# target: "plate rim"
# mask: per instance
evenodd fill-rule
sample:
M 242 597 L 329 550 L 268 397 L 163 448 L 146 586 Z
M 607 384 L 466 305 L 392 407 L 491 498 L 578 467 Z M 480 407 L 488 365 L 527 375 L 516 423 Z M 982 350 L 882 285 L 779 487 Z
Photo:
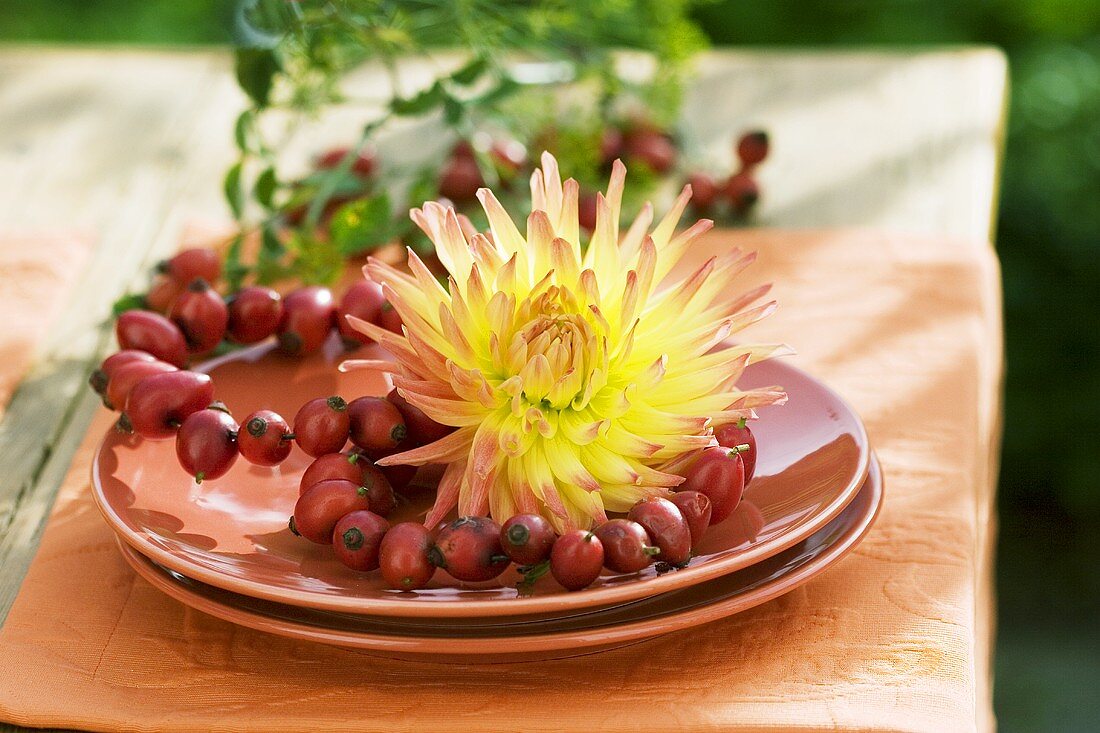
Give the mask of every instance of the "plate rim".
M 434 617 L 499 616 L 572 610 L 635 600 L 695 585 L 744 568 L 784 551 L 817 531 L 836 518 L 861 489 L 868 476 L 871 452 L 866 428 L 858 412 L 832 387 L 803 369 L 780 361 L 768 364 L 798 373 L 842 405 L 852 418 L 857 432 L 860 466 L 848 484 L 821 510 L 782 535 L 715 562 L 688 567 L 635 583 L 607 586 L 576 592 L 505 599 L 417 603 L 411 600 L 323 595 L 316 592 L 280 588 L 249 579 L 228 576 L 177 555 L 143 539 L 143 534 L 130 529 L 106 499 L 98 478 L 101 456 L 113 429 L 109 427 L 97 445 L 90 468 L 91 491 L 97 507 L 113 530 L 135 550 L 167 568 L 210 585 L 240 594 L 300 607 L 364 615 Z
M 258 611 L 232 608 L 182 587 L 165 576 L 163 568 L 158 569 L 150 559 L 116 537 L 125 561 L 150 584 L 182 604 L 227 622 L 290 639 L 365 651 L 411 655 L 421 659 L 435 656 L 470 657 L 486 663 L 492 655 L 514 660 L 517 655 L 575 650 L 579 653 L 628 644 L 682 630 L 728 617 L 765 603 L 789 592 L 827 571 L 845 557 L 866 538 L 881 512 L 885 496 L 885 479 L 878 459 L 872 454 L 872 465 L 864 485 L 872 490 L 869 510 L 861 516 L 826 550 L 800 567 L 754 589 L 727 596 L 711 603 L 671 612 L 660 617 L 577 631 L 559 631 L 524 635 L 474 638 L 376 634 L 368 632 L 323 628 L 314 624 L 270 617 Z M 254 623 L 241 623 L 242 616 Z M 186 599 L 198 599 L 195 604 Z

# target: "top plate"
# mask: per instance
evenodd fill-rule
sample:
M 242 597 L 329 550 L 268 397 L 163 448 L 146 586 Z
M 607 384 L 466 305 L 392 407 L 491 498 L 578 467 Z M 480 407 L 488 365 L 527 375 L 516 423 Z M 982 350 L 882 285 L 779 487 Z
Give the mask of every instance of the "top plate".
M 520 595 L 514 585 L 520 577 L 512 568 L 494 582 L 461 584 L 440 570 L 426 589 L 410 593 L 387 589 L 379 574 L 349 571 L 335 559 L 331 547 L 312 544 L 289 533 L 286 522 L 297 498 L 299 478 L 311 459 L 296 447 L 279 468 L 256 467 L 240 459 L 224 477 L 196 486 L 178 465 L 173 441 L 149 441 L 108 431 L 91 467 L 93 495 L 110 525 L 133 548 L 169 569 L 208 584 L 245 595 L 306 607 L 371 615 L 437 617 L 517 615 L 531 613 L 566 613 L 624 602 L 690 586 L 751 565 L 801 541 L 833 519 L 855 495 L 868 472 L 869 448 L 862 422 L 839 396 L 804 372 L 776 361 L 750 366 L 740 383 L 745 386 L 783 385 L 790 397 L 787 406 L 763 409 L 753 428 L 759 448 L 756 474 L 737 510 L 721 524 L 711 527 L 688 567 L 658 576 L 653 566 L 633 575 L 604 575 L 585 591 L 568 593 L 546 575 L 531 595 Z M 286 359 L 263 345 L 208 363 L 219 397 L 238 417 L 265 406 L 291 418 L 306 399 L 338 393 L 347 398 L 389 391 L 383 374 L 360 371 L 342 375 L 333 367 L 343 357 L 335 340 L 320 354 L 304 359 Z M 389 519 L 393 522 L 421 517 L 431 502 L 430 490 L 403 502 Z

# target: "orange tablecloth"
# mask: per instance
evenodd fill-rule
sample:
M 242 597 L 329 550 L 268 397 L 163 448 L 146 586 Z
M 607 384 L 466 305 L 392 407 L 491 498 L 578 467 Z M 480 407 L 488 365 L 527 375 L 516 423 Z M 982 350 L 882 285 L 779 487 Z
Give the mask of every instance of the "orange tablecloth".
M 755 328 L 759 339 L 783 339 L 799 348 L 796 363 L 832 383 L 863 414 L 884 468 L 888 498 L 877 524 L 863 544 L 831 571 L 789 595 L 729 619 L 618 650 L 576 659 L 533 664 L 466 667 L 396 661 L 251 632 L 189 610 L 137 579 L 120 558 L 86 491 L 92 446 L 108 423 L 101 414 L 74 460 L 37 556 L 0 636 L 0 719 L 29 725 L 141 730 L 522 730 L 553 731 L 846 730 L 965 731 L 991 729 L 989 652 L 992 626 L 990 551 L 995 464 L 1000 420 L 1001 335 L 997 264 L 987 244 L 923 240 L 869 232 L 802 233 L 752 231 L 715 233 L 696 253 L 737 244 L 762 252 L 752 278 L 775 280 L 780 313 Z

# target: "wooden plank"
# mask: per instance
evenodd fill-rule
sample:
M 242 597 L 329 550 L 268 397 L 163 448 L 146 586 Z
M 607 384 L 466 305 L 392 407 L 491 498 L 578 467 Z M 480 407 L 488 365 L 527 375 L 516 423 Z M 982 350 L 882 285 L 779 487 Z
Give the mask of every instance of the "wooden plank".
M 220 179 L 232 156 L 229 128 L 242 103 L 222 51 L 162 52 L 34 49 L 0 47 L 0 204 L 0 228 L 21 230 L 80 229 L 97 238 L 97 251 L 70 297 L 59 327 L 50 333 L 0 428 L 0 622 L 18 590 L 57 489 L 97 403 L 83 385 L 85 376 L 112 341 L 105 325 L 111 301 L 128 286 L 141 284 L 150 265 L 174 247 L 183 224 L 192 218 L 221 218 Z M 771 132 L 774 152 L 759 174 L 765 194 L 756 220 L 760 225 L 794 227 L 862 226 L 955 237 L 980 244 L 991 236 L 1004 115 L 1006 67 L 1002 54 L 989 49 L 877 52 L 724 51 L 704 55 L 686 100 L 684 133 L 689 160 L 720 173 L 730 170 L 732 136 L 757 125 Z M 302 160 L 317 147 L 350 139 L 364 120 L 363 110 L 343 110 L 303 132 L 287 149 Z M 368 95 L 380 77 L 368 70 L 353 82 Z M 418 142 L 422 156 L 443 148 L 447 141 L 436 138 L 431 148 Z
M 40 357 L 15 394 L 0 428 L 0 460 L 6 468 L 0 478 L 0 617 L 5 617 L 29 561 L 56 491 L 96 406 L 84 384 L 88 371 L 110 342 L 107 320 L 113 299 L 175 245 L 182 217 L 178 202 L 219 175 L 225 155 L 214 160 L 192 159 L 189 153 L 200 141 L 209 149 L 215 142 L 205 139 L 211 122 L 202 103 L 212 87 L 231 89 L 223 59 L 206 56 L 161 60 L 122 55 L 100 55 L 78 58 L 35 54 L 0 57 L 0 150 L 12 158 L 21 175 L 6 177 L 0 195 L 7 207 L 2 220 L 7 228 L 56 227 L 61 211 L 80 227 L 99 230 L 98 245 L 58 323 L 44 341 Z

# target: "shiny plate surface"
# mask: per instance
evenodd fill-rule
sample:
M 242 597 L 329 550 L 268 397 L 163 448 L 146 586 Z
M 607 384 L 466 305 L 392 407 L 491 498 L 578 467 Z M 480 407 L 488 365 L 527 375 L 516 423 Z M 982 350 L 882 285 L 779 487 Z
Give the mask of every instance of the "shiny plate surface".
M 756 474 L 740 506 L 726 521 L 710 528 L 688 568 L 658 576 L 653 567 L 633 575 L 605 575 L 584 591 L 569 594 L 547 577 L 531 595 L 520 595 L 514 586 L 520 576 L 511 569 L 495 581 L 477 584 L 461 583 L 438 571 L 429 587 L 411 594 L 386 589 L 379 573 L 356 573 L 341 566 L 328 546 L 315 545 L 290 534 L 286 522 L 297 498 L 299 478 L 311 459 L 296 447 L 287 461 L 277 468 L 254 467 L 242 459 L 224 477 L 196 486 L 177 464 L 173 441 L 150 441 L 109 431 L 99 448 L 92 469 L 92 489 L 98 505 L 115 532 L 135 550 L 164 567 L 203 583 L 247 596 L 321 610 L 396 617 L 476 617 L 529 614 L 564 614 L 637 600 L 709 581 L 769 558 L 814 534 L 839 514 L 858 492 L 867 474 L 869 447 L 861 420 L 841 398 L 815 378 L 780 361 L 768 361 L 750 367 L 740 382 L 746 386 L 782 385 L 789 393 L 788 405 L 764 409 L 753 427 L 759 454 Z M 321 353 L 305 359 L 287 359 L 262 346 L 233 354 L 206 365 L 215 380 L 216 394 L 239 418 L 263 406 L 292 418 L 301 404 L 314 397 L 340 394 L 349 400 L 363 394 L 384 394 L 389 390 L 383 374 L 369 372 L 337 373 L 335 366 L 343 356 L 334 341 Z M 389 519 L 393 522 L 420 517 L 432 501 L 431 487 L 412 492 Z M 431 483 L 431 471 L 422 470 L 417 482 Z M 356 356 L 382 357 L 369 346 Z
M 495 619 L 398 619 L 319 611 L 242 596 L 193 580 L 156 564 L 119 540 L 124 556 L 135 570 L 163 592 L 191 607 L 227 621 L 273 634 L 401 658 L 470 663 L 529 661 L 574 656 L 625 645 L 720 619 L 776 598 L 821 574 L 851 551 L 870 530 L 883 500 L 883 480 L 877 461 L 873 461 L 868 478 L 854 500 L 831 522 L 794 546 L 749 567 L 694 586 L 610 608 L 566 617 Z

